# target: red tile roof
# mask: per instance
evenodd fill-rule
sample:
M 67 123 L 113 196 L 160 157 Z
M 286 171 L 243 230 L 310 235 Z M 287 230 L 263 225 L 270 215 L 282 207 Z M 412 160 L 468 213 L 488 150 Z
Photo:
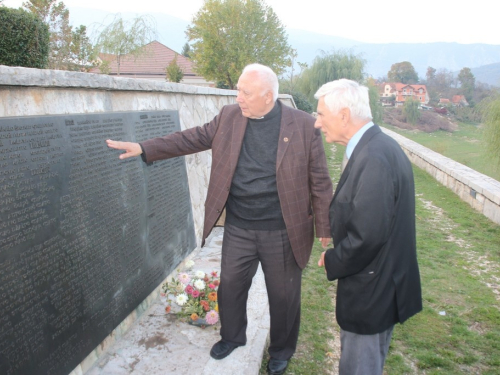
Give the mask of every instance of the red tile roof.
M 120 75 L 129 76 L 161 76 L 165 77 L 166 73 L 165 69 L 173 59 L 177 56 L 177 63 L 183 71 L 184 76 L 199 77 L 194 71 L 192 61 L 184 56 L 179 54 L 157 41 L 154 41 L 145 46 L 147 53 L 136 58 L 132 55 L 123 55 L 120 60 Z M 99 57 L 104 61 L 110 61 L 110 75 L 116 75 L 118 71 L 118 67 L 116 55 L 108 54 L 100 54 Z M 91 69 L 92 74 L 101 72 L 98 67 Z
M 454 95 L 451 100 L 453 104 L 458 104 L 462 102 L 466 102 L 464 95 Z

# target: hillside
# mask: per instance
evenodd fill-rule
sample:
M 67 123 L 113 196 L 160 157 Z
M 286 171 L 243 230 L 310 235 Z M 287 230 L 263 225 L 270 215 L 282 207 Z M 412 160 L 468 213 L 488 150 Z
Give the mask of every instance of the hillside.
M 490 64 L 471 69 L 473 75 L 475 76 L 476 80 L 494 86 L 500 87 L 500 63 L 494 63 Z

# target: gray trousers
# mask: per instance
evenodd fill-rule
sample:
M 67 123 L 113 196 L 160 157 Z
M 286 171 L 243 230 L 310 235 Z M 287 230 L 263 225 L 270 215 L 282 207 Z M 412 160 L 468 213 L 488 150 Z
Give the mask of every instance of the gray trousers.
M 294 354 L 299 333 L 300 317 L 301 277 L 302 271 L 295 261 L 286 230 L 264 231 L 242 229 L 225 223 L 222 250 L 220 284 L 218 291 L 218 298 L 221 326 L 221 333 L 222 339 L 236 345 L 246 345 L 247 311 L 247 302 L 249 290 L 260 261 L 264 273 L 269 302 L 270 316 L 270 340 L 269 353 L 271 357 L 282 360 L 287 360 Z
M 382 375 L 385 360 L 389 347 L 394 326 L 381 333 L 372 335 L 362 335 L 346 331 L 341 329 L 341 354 L 339 366 L 339 375 Z

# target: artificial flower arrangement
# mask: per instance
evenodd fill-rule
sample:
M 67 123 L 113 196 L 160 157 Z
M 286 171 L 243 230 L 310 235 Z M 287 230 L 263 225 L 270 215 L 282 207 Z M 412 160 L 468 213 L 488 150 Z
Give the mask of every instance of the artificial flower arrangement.
M 216 270 L 207 275 L 204 271 L 197 271 L 193 273 L 183 272 L 179 272 L 177 277 L 167 282 L 162 286 L 163 290 L 162 296 L 167 297 L 167 305 L 165 309 L 167 313 L 171 312 L 172 302 L 179 306 L 181 311 L 176 314 L 186 318 L 194 324 L 204 326 L 204 323 L 211 325 L 216 324 L 219 319 L 217 297 L 217 289 L 219 285 L 219 280 Z M 186 269 L 189 270 L 194 266 L 194 262 L 190 260 L 186 262 Z

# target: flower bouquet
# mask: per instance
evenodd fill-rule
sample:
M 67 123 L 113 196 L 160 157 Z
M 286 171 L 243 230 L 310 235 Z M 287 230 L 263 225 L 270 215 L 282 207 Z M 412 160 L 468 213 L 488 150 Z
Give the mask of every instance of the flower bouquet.
M 163 293 L 161 295 L 167 297 L 167 304 L 165 311 L 170 314 L 173 302 L 180 307 L 180 311 L 176 314 L 187 319 L 190 324 L 201 326 L 212 325 L 217 323 L 219 319 L 217 297 L 217 289 L 219 285 L 219 280 L 216 270 L 207 275 L 204 271 L 197 271 L 192 273 L 186 272 L 179 272 L 176 278 L 169 281 L 162 285 Z M 189 270 L 194 265 L 194 261 L 187 261 L 186 266 Z

